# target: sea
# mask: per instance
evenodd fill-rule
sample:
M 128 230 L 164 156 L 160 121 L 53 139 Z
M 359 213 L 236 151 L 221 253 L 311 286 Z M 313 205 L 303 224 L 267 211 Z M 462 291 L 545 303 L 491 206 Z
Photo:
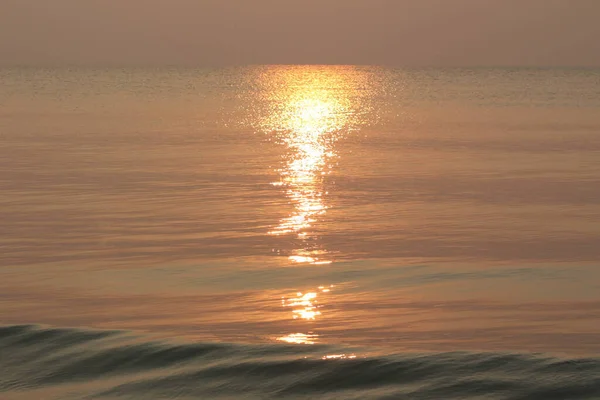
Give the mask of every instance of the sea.
M 219 68 L 179 68 L 5 67 L 0 69 L 0 399 L 338 399 L 549 400 L 600 399 L 600 70 L 569 68 L 392 68 L 372 66 L 263 66 Z

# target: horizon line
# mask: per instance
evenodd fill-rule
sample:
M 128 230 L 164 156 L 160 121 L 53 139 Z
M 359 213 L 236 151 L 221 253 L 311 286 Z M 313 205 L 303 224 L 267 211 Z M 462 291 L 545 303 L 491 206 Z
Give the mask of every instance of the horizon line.
M 129 68 L 134 69 L 153 68 L 162 69 L 174 68 L 189 69 L 216 69 L 239 68 L 272 66 L 285 67 L 303 66 L 318 67 L 375 67 L 393 69 L 600 69 L 600 65 L 542 65 L 520 64 L 508 64 L 490 65 L 486 64 L 460 65 L 408 64 L 368 64 L 358 63 L 354 64 L 342 63 L 247 63 L 215 64 L 188 64 L 148 63 L 144 64 L 136 63 L 25 63 L 0 63 L 0 69 L 11 68 L 89 68 L 112 69 L 125 69 Z

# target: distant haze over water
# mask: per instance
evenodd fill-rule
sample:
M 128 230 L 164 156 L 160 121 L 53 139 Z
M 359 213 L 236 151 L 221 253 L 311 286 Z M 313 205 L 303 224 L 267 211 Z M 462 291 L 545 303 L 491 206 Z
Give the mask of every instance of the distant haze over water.
M 600 66 L 600 3 L 596 0 L 276 0 L 129 0 L 125 2 L 118 0 L 4 0 L 0 6 L 0 65 L 190 66 L 213 66 L 263 64 L 349 64 L 405 66 Z

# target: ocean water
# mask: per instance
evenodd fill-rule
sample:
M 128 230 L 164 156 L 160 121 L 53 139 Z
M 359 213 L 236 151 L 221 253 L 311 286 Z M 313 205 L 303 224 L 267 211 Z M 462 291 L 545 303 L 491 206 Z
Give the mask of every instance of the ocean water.
M 164 69 L 24 68 L 0 69 L 0 399 L 332 398 L 343 399 L 600 399 L 600 69 L 402 69 L 344 66 L 254 66 L 217 69 Z

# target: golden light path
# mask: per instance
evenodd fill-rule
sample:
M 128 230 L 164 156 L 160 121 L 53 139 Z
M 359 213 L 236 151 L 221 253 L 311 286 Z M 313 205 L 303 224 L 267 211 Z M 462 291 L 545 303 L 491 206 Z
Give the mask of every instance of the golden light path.
M 313 321 L 323 314 L 319 311 L 320 305 L 318 299 L 319 295 L 323 293 L 330 293 L 334 285 L 328 286 L 321 286 L 315 291 L 304 293 L 300 292 L 296 293 L 296 296 L 288 299 L 282 297 L 282 306 L 287 307 L 292 309 L 292 317 L 294 320 L 301 319 L 299 320 Z M 300 333 L 295 333 L 278 338 L 276 340 L 297 344 L 312 344 L 316 343 L 318 339 L 318 335 L 312 332 L 306 334 Z
M 293 235 L 303 243 L 287 257 L 292 263 L 328 264 L 333 261 L 327 257 L 328 252 L 318 245 L 318 238 L 313 229 L 315 224 L 322 218 L 328 208 L 325 197 L 328 193 L 324 189 L 324 178 L 332 171 L 331 160 L 336 157 L 335 144 L 340 138 L 357 125 L 358 103 L 355 89 L 361 75 L 352 68 L 283 67 L 265 74 L 264 78 L 273 96 L 270 100 L 276 105 L 266 118 L 263 128 L 277 133 L 277 140 L 285 144 L 287 148 L 284 167 L 279 170 L 280 180 L 272 185 L 283 187 L 294 208 L 293 212 L 268 233 L 276 236 Z
M 325 180 L 332 170 L 332 160 L 337 157 L 335 145 L 346 134 L 361 125 L 360 112 L 366 105 L 361 103 L 365 92 L 359 92 L 367 86 L 368 74 L 351 67 L 275 67 L 265 70 L 259 80 L 267 95 L 266 101 L 271 106 L 262 121 L 262 129 L 275 135 L 275 140 L 285 145 L 283 167 L 278 170 L 280 180 L 271 184 L 283 188 L 293 208 L 290 214 L 280 220 L 279 224 L 270 231 L 269 235 L 280 236 L 289 235 L 295 239 L 296 247 L 287 254 L 289 261 L 296 264 L 326 265 L 332 263 L 331 254 L 324 248 L 315 225 L 322 222 L 328 208 L 326 199 Z M 333 289 L 333 285 L 298 293 L 294 297 L 282 299 L 282 306 L 291 309 L 292 318 L 304 324 L 313 323 L 322 316 L 320 297 Z M 315 344 L 320 336 L 309 329 L 307 333 L 293 333 L 276 339 L 284 342 L 296 344 Z M 329 355 L 324 359 L 353 358 L 345 355 Z
M 278 338 L 277 340 L 292 344 L 315 344 L 317 339 L 317 335 L 310 333 L 306 334 L 300 333 L 293 333 L 295 334 L 290 334 L 286 336 Z
M 334 108 L 335 104 L 328 100 L 319 98 L 319 93 L 311 90 L 305 90 L 298 94 L 303 97 L 288 104 L 289 109 L 282 121 L 290 134 L 283 139 L 290 150 L 285 168 L 280 173 L 282 179 L 274 184 L 287 187 L 287 194 L 294 206 L 295 210 L 290 216 L 283 219 L 280 223 L 270 234 L 275 235 L 294 234 L 300 239 L 307 241 L 311 239 L 309 230 L 319 217 L 325 213 L 327 208 L 323 199 L 323 187 L 322 176 L 326 174 L 327 158 L 334 155 L 325 139 L 335 134 L 337 126 L 333 125 Z M 307 242 L 303 248 L 296 249 L 288 258 L 294 263 L 327 264 L 332 261 L 320 257 L 324 254 L 313 246 L 306 246 Z
M 320 293 L 329 293 L 334 286 L 333 284 L 328 287 L 320 286 L 318 291 L 310 292 L 306 293 L 298 292 L 296 297 L 289 299 L 282 298 L 282 305 L 285 307 L 289 307 L 293 309 L 292 312 L 294 319 L 315 320 L 317 316 L 321 316 L 321 312 L 318 309 L 319 307 L 317 298 Z

